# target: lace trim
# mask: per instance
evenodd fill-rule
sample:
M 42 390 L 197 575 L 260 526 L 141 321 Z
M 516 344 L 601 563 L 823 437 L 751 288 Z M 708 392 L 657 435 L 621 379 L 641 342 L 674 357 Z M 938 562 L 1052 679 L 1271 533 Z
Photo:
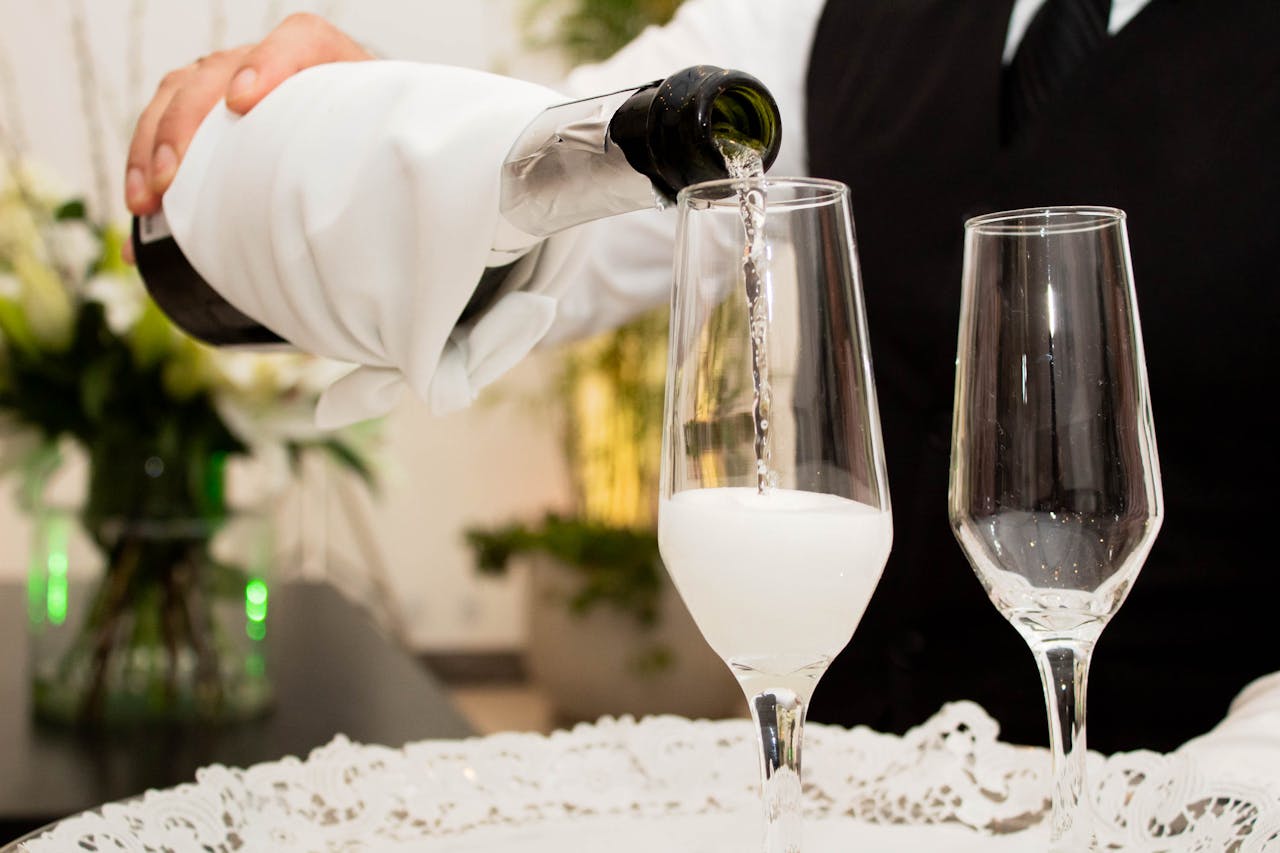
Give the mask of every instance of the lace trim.
M 755 744 L 749 722 L 653 717 L 638 722 L 624 716 L 549 735 L 503 734 L 460 741 L 421 741 L 398 748 L 355 744 L 340 736 L 302 761 L 292 757 L 239 770 L 215 765 L 199 771 L 195 782 L 71 818 L 21 848 L 32 853 L 68 850 L 128 850 L 366 849 L 544 821 L 606 815 L 648 817 L 754 811 L 757 807 Z M 1040 823 L 1048 814 L 1049 762 L 1046 750 L 1001 743 L 996 723 L 975 703 L 948 704 L 926 723 L 901 737 L 821 725 L 807 728 L 805 807 L 810 816 L 920 826 L 951 823 L 989 834 L 1013 833 Z M 1272 783 L 1243 784 L 1212 779 L 1186 755 L 1137 752 L 1089 759 L 1094 803 L 1105 849 L 1280 851 L 1280 790 Z

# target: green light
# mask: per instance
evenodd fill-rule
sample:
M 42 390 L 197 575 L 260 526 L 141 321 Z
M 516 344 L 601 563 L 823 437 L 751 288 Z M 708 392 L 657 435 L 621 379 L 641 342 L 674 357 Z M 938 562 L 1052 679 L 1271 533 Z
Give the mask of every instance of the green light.
M 67 610 L 67 583 L 65 574 L 58 578 L 51 577 L 47 593 L 47 610 L 50 622 L 54 625 L 60 625 L 65 622 Z
M 246 633 L 252 640 L 259 641 L 265 637 L 266 629 L 265 621 L 267 616 L 269 592 L 267 584 L 259 578 L 253 578 L 245 584 L 245 595 Z
M 68 520 L 60 518 L 55 521 L 51 520 L 48 526 L 48 549 L 46 563 L 47 583 L 45 601 L 47 614 L 52 625 L 61 625 L 66 621 L 68 601 L 68 581 L 67 577 L 69 564 L 68 549 L 70 525 Z
M 268 587 L 261 579 L 252 579 L 245 586 L 245 612 L 248 619 L 254 622 L 264 622 L 266 617 L 268 604 Z
M 268 588 L 265 582 L 259 579 L 253 579 L 246 584 L 245 592 L 246 602 L 256 605 L 265 605 L 268 598 Z

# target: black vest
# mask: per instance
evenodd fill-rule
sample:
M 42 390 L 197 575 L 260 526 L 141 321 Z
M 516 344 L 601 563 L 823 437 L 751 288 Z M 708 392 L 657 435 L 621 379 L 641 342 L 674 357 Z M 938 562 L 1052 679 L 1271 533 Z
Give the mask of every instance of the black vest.
M 1166 502 L 1166 522 L 1131 594 L 1098 643 L 1090 683 L 1089 747 L 1104 750 L 1173 747 L 1219 722 L 1233 696 L 1252 678 L 1279 669 L 1280 562 L 1276 558 L 1277 458 L 1276 373 L 1280 358 L 1280 5 L 1276 0 L 1154 0 L 1092 58 L 1064 92 L 1017 140 L 1003 146 L 999 136 L 1001 57 L 1013 0 L 830 0 L 822 18 L 809 65 L 807 125 L 810 171 L 851 185 L 895 520 L 895 544 L 884 577 L 854 639 L 819 686 L 811 718 L 899 732 L 928 718 L 945 701 L 971 697 L 988 708 L 1012 742 L 1047 743 L 1044 700 L 1030 650 L 987 600 L 948 528 L 946 497 L 963 221 L 978 212 L 1056 204 L 1107 204 L 1127 210 Z

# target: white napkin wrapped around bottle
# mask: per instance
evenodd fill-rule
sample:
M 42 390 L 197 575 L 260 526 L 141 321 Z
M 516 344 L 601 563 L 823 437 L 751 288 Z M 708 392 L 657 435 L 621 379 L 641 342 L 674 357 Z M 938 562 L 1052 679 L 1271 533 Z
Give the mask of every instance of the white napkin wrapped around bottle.
M 243 118 L 220 105 L 202 123 L 164 200 L 164 212 L 175 239 L 196 270 L 237 309 L 308 352 L 360 365 L 324 393 L 316 415 L 321 426 L 336 426 L 389 412 L 407 384 L 439 414 L 467 406 L 480 388 L 521 360 L 546 332 L 556 314 L 553 296 L 526 291 L 507 293 L 468 328 L 456 323 L 483 271 L 499 218 L 500 166 L 513 140 L 540 111 L 565 97 L 535 84 L 463 68 L 407 62 L 375 61 L 318 66 L 291 77 Z

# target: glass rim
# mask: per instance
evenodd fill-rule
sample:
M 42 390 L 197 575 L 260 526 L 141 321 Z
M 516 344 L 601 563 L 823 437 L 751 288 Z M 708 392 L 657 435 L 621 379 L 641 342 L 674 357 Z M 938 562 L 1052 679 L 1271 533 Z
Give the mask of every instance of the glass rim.
M 1127 217 L 1125 211 L 1114 207 L 1093 205 L 1069 205 L 1065 206 L 1048 206 L 1000 211 L 975 216 L 965 222 L 965 231 L 984 235 L 1003 236 L 1081 233 L 1102 229 L 1125 221 Z
M 768 209 L 781 209 L 810 207 L 831 203 L 838 199 L 847 198 L 850 192 L 848 185 L 840 181 L 820 178 L 783 176 L 775 177 L 766 175 L 761 177 L 745 178 L 725 178 L 699 182 L 684 187 L 677 195 L 677 205 L 686 206 L 694 199 L 709 205 L 737 208 L 739 203 L 734 191 L 741 186 L 760 187 L 766 190 L 788 187 L 812 189 L 820 191 L 801 198 L 778 199 L 768 198 Z

